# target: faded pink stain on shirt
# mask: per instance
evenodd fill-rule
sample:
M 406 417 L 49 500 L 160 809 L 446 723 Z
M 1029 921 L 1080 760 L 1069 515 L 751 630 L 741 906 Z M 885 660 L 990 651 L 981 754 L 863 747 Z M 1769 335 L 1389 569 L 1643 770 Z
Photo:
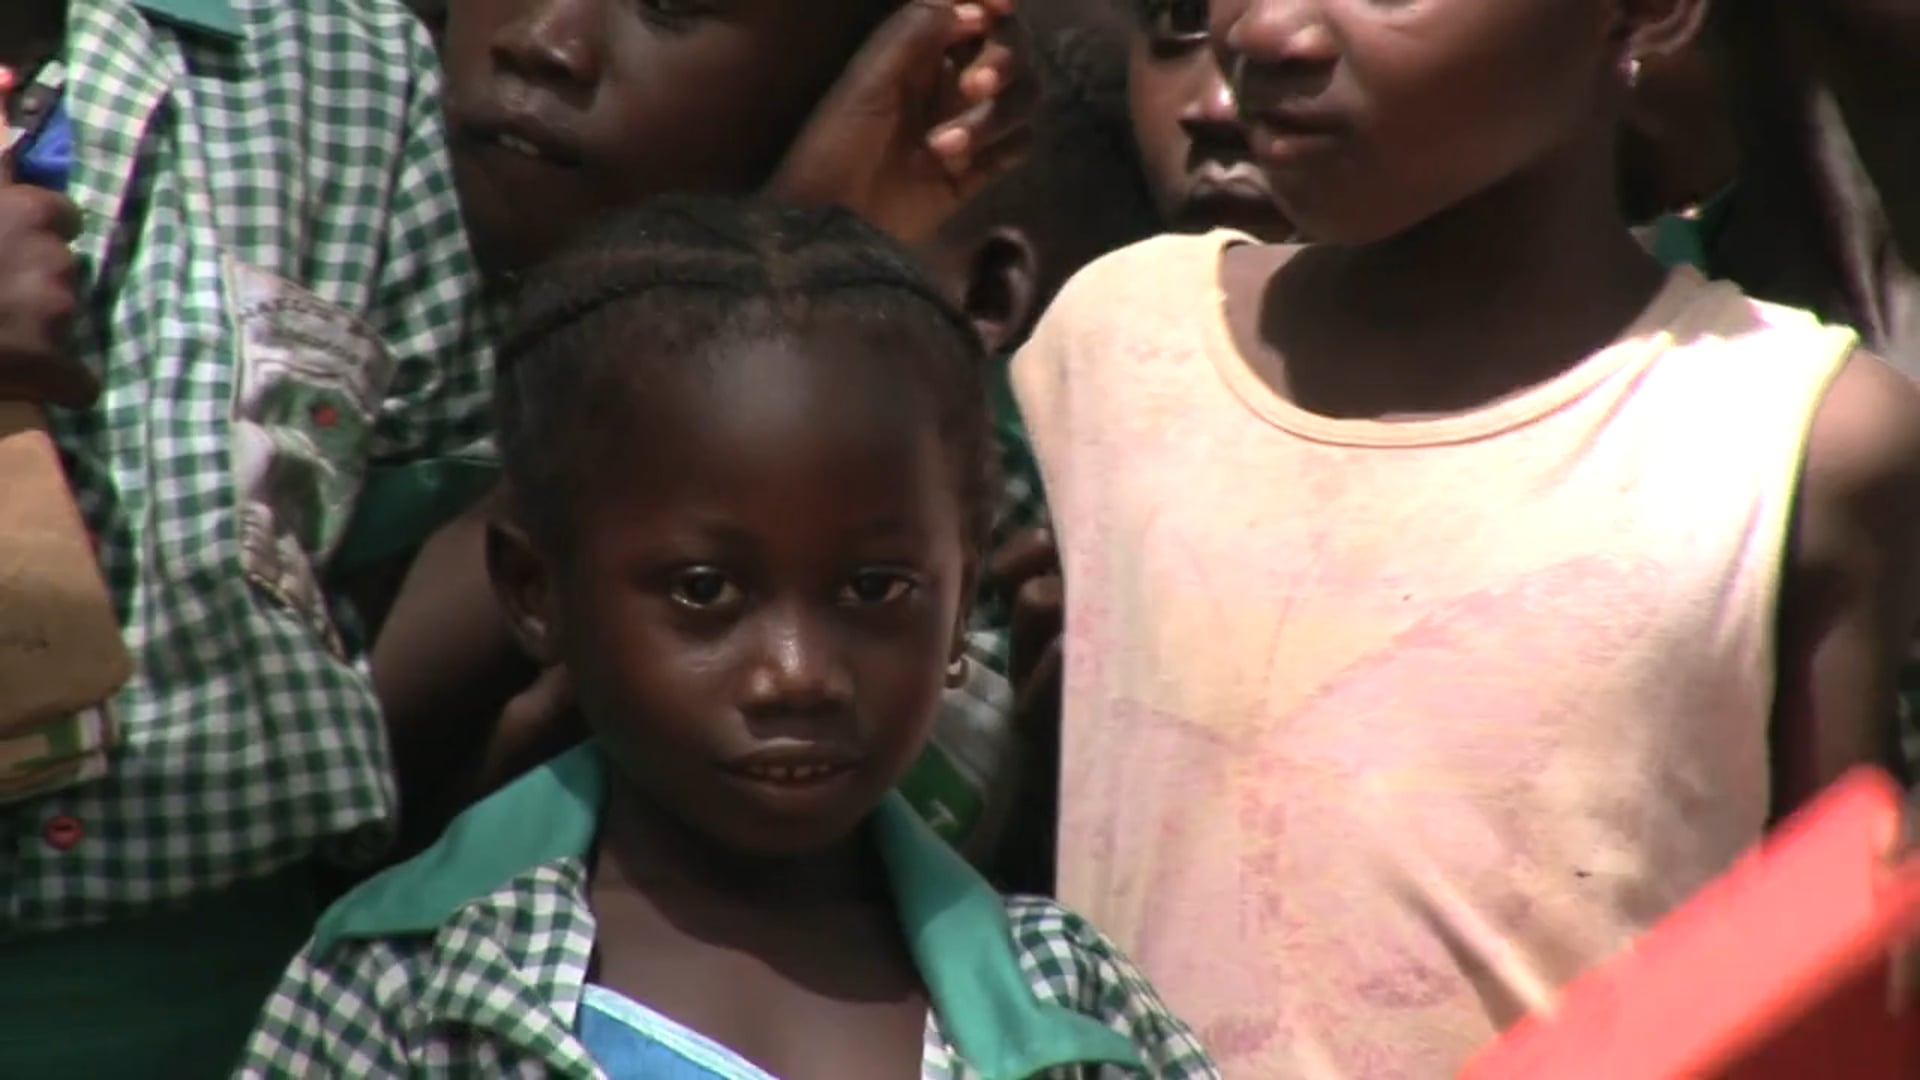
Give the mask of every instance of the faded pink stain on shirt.
M 1233 1079 L 1445 1077 L 1531 1003 L 1628 942 L 1757 839 L 1768 810 L 1766 733 L 1773 677 L 1772 624 L 1794 483 L 1808 423 L 1852 339 L 1681 273 L 1622 341 L 1551 382 L 1470 416 L 1404 423 L 1330 420 L 1305 414 L 1268 390 L 1238 354 L 1220 316 L 1219 236 L 1155 240 L 1098 262 L 1070 285 L 1016 363 L 1016 387 L 1044 469 L 1069 580 L 1060 890 L 1128 949 Z

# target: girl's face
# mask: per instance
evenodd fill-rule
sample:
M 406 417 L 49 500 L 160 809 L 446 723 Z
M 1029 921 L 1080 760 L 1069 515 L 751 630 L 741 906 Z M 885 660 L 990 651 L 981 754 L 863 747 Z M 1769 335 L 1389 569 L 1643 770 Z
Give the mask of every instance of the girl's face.
M 828 322 L 794 340 L 735 341 L 714 354 L 655 365 L 626 415 L 624 445 L 582 492 L 564 559 L 548 561 L 549 616 L 558 659 L 571 670 L 583 711 L 630 787 L 682 823 L 737 854 L 775 856 L 818 850 L 846 837 L 906 772 L 926 742 L 958 641 L 973 569 L 953 464 L 935 432 L 934 414 L 895 348 L 878 347 L 871 336 Z
M 447 7 L 443 39 L 445 103 L 456 178 L 477 253 L 490 271 L 524 269 L 594 217 L 653 195 L 676 191 L 735 193 L 754 190 L 771 173 L 819 97 L 830 85 L 890 0 L 458 0 Z
M 1239 229 L 1264 240 L 1279 241 L 1290 237 L 1293 231 L 1273 200 L 1265 172 L 1253 158 L 1217 58 L 1208 44 L 1208 0 L 1158 0 L 1145 6 L 1142 23 L 1134 33 L 1128 81 L 1128 93 L 1132 124 L 1143 171 L 1163 222 L 1172 229 L 1197 232 L 1223 226 Z
M 1211 38 L 1247 126 L 1252 153 L 1263 165 L 1282 208 L 1303 233 L 1321 240 L 1359 244 L 1399 234 L 1438 213 L 1552 160 L 1606 146 L 1613 124 L 1601 102 L 1626 90 L 1626 42 L 1618 0 L 1212 0 Z

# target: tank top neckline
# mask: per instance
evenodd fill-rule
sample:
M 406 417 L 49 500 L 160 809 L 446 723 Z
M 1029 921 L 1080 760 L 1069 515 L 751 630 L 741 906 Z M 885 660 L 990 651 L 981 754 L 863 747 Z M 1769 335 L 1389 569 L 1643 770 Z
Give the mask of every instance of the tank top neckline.
M 1347 447 L 1406 448 L 1467 443 L 1499 435 L 1530 424 L 1563 409 L 1622 371 L 1636 369 L 1672 346 L 1676 321 L 1697 298 L 1705 279 L 1690 268 L 1675 268 L 1644 310 L 1610 343 L 1560 374 L 1484 406 L 1462 412 L 1414 419 L 1389 420 L 1333 417 L 1307 410 L 1273 390 L 1255 371 L 1233 337 L 1222 276 L 1225 250 L 1256 240 L 1231 230 L 1216 230 L 1195 246 L 1205 271 L 1186 277 L 1202 283 L 1196 309 L 1205 312 L 1204 348 L 1223 382 L 1249 410 L 1279 429 L 1308 441 Z

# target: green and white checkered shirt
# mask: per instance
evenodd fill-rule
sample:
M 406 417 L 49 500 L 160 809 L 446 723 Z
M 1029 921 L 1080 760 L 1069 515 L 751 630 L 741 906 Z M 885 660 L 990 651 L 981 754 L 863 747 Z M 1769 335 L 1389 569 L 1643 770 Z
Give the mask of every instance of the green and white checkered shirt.
M 238 1073 L 242 1077 L 601 1077 L 575 1030 L 595 940 L 595 922 L 586 898 L 587 861 L 605 796 L 604 764 L 592 743 L 523 778 L 466 813 L 434 849 L 363 886 L 331 909 L 265 1006 Z M 999 897 L 901 802 L 889 800 L 871 824 L 890 878 L 907 939 L 933 999 L 924 1042 L 922 1076 L 928 1080 L 1075 1080 L 1200 1080 L 1220 1075 L 1187 1027 L 1171 1015 L 1130 962 L 1087 922 L 1047 900 Z
M 990 857 L 1010 827 L 1033 828 L 1034 824 L 1008 821 L 1020 733 L 1014 730 L 1014 694 L 1007 677 L 1013 597 L 996 588 L 983 588 L 971 613 L 968 629 L 968 655 L 973 664 L 967 683 L 946 693 L 936 721 L 931 747 L 901 785 L 902 793 L 942 837 L 976 858 Z M 1008 380 L 1009 355 L 993 359 L 992 398 L 1000 483 L 988 551 L 993 551 L 1020 531 L 1049 524 L 1038 471 Z
M 424 457 L 467 446 L 484 434 L 491 388 L 475 279 L 447 166 L 433 53 L 403 5 L 388 0 L 71 0 L 65 62 L 77 157 L 69 193 L 85 214 L 78 351 L 101 374 L 105 391 L 95 410 L 55 417 L 55 433 L 98 553 L 137 673 L 111 706 L 124 736 L 105 778 L 0 808 L 0 937 L 121 917 L 274 870 L 322 849 L 345 858 L 383 831 L 395 805 L 385 737 L 367 675 L 319 580 L 345 528 L 369 462 Z

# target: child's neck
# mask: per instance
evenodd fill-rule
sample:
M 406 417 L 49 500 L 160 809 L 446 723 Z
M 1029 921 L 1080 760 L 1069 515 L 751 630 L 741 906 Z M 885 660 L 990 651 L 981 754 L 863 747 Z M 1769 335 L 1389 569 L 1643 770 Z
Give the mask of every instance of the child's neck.
M 1554 175 L 1520 176 L 1468 200 L 1401 234 L 1370 244 L 1346 247 L 1340 270 L 1356 308 L 1414 331 L 1444 330 L 1450 327 L 1498 327 L 1509 322 L 1537 324 L 1543 311 L 1564 311 L 1594 304 L 1596 295 L 1639 296 L 1646 292 L 1648 260 L 1628 230 L 1616 204 L 1611 183 L 1573 182 Z M 1561 167 L 1552 171 L 1563 174 L 1598 173 L 1602 170 Z
M 1394 237 L 1371 244 L 1311 249 L 1282 269 L 1257 330 L 1260 347 L 1279 355 L 1278 388 L 1304 408 L 1324 415 L 1398 420 L 1478 409 L 1569 369 L 1613 340 L 1645 309 L 1665 275 L 1634 239 L 1619 213 L 1606 160 L 1567 160 L 1510 180 Z
M 609 793 L 596 846 L 594 873 L 608 885 L 628 886 L 645 893 L 666 892 L 709 899 L 718 903 L 789 910 L 884 902 L 891 892 L 877 850 L 863 827 L 828 849 L 798 855 L 775 857 L 728 851 L 691 829 L 643 795 L 626 793 L 617 782 Z

